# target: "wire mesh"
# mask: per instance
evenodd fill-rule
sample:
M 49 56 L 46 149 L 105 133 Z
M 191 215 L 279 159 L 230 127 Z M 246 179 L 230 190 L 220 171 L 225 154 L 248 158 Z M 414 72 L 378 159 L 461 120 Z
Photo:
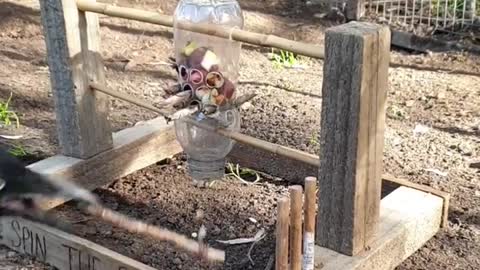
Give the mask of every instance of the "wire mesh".
M 443 31 L 452 32 L 462 32 L 472 28 L 480 30 L 480 0 L 364 0 L 365 4 L 365 16 L 380 22 L 399 26 L 405 30 L 417 30 L 422 27 L 425 32 Z M 345 6 L 348 0 L 321 0 L 330 5 L 330 7 L 336 8 L 342 10 Z

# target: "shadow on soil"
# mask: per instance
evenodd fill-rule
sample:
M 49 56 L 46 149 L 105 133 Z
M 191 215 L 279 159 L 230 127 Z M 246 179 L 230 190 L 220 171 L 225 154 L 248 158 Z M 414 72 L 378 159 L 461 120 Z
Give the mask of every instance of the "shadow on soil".
M 7 24 L 10 20 L 15 19 L 24 21 L 30 24 L 34 24 L 36 25 L 40 24 L 40 11 L 22 5 L 14 4 L 10 2 L 0 2 L 0 29 L 2 29 L 4 24 Z
M 480 138 L 480 130 L 475 131 L 471 130 L 471 131 L 456 127 L 447 127 L 433 126 L 433 128 L 437 129 L 437 130 L 451 134 L 465 135 L 468 136 L 479 136 Z

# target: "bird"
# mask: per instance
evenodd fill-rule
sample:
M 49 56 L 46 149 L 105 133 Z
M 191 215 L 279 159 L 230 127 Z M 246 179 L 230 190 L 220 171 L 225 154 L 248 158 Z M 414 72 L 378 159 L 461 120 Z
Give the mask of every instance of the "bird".
M 0 149 L 0 216 L 21 217 L 36 222 L 66 230 L 69 230 L 69 226 L 42 208 L 40 203 L 44 200 L 53 199 L 70 199 L 79 203 L 78 206 L 85 207 L 99 204 L 99 199 L 90 191 L 72 182 L 39 173 L 26 166 L 24 163 L 4 149 Z

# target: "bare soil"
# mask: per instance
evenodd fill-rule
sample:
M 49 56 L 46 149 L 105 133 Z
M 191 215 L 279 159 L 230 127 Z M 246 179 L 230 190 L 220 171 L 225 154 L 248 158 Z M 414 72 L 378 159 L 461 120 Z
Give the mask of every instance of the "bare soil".
M 389 71 L 388 107 L 384 157 L 384 172 L 452 193 L 448 227 L 441 231 L 422 248 L 396 269 L 480 269 L 480 170 L 468 166 L 480 158 L 480 77 L 439 71 L 428 71 L 405 67 L 393 67 Z M 173 159 L 156 164 L 100 188 L 96 192 L 107 205 L 125 214 L 189 235 L 198 231 L 201 223 L 207 227 L 209 245 L 227 250 L 226 269 L 264 269 L 274 253 L 274 229 L 276 218 L 276 200 L 287 191 L 288 181 L 263 175 L 259 185 L 248 185 L 229 177 L 207 190 L 194 188 L 186 174 L 184 157 L 180 154 Z M 20 128 L 2 127 L 2 134 L 24 135 L 18 140 L 0 139 L 3 145 L 20 144 L 31 154 L 24 160 L 29 163 L 58 153 L 54 113 L 45 48 L 40 21 L 38 1 L 25 0 L 0 2 L 0 99 L 5 100 L 13 93 L 11 107 L 20 117 Z M 242 133 L 312 153 L 318 153 L 323 61 L 300 58 L 303 69 L 276 69 L 267 56 L 268 50 L 245 45 L 242 53 L 240 91 L 256 91 L 259 95 L 242 114 Z M 173 70 L 161 64 L 172 54 L 172 34 L 169 28 L 101 16 L 102 54 L 105 60 L 109 85 L 119 91 L 154 101 L 160 100 L 164 89 L 175 81 Z M 76 234 L 159 269 L 224 269 L 219 265 L 202 264 L 167 244 L 155 242 L 126 232 L 94 220 L 75 223 Z M 314 18 L 313 11 L 301 13 L 262 1 L 240 1 L 245 10 L 247 30 L 276 34 L 287 38 L 322 44 L 325 29 L 335 23 Z M 460 70 L 480 73 L 480 57 L 466 53 L 417 55 L 392 50 L 392 61 L 406 65 Z M 111 100 L 111 120 L 115 131 L 131 126 L 138 122 L 156 117 L 152 113 L 118 100 Z M 0 266 L 4 269 L 26 267 L 37 269 L 52 269 L 1 247 Z M 119 0 L 116 4 L 172 14 L 177 1 Z M 215 241 L 243 237 L 252 237 L 261 228 L 265 228 L 268 235 L 251 250 L 252 265 L 247 256 L 250 245 L 225 246 Z M 54 211 L 72 221 L 80 220 L 85 217 L 68 203 Z M 195 220 L 197 210 L 204 211 L 204 220 Z

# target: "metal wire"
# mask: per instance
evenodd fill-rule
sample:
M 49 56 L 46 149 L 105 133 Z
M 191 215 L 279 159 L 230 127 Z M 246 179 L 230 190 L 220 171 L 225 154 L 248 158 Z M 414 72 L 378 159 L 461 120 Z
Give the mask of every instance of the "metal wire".
M 479 0 L 365 0 L 365 13 L 371 18 L 394 25 L 399 25 L 404 29 L 432 29 L 435 31 L 443 31 L 460 32 L 477 23 L 475 22 L 474 6 Z M 348 0 L 320 0 L 340 8 L 345 5 Z

